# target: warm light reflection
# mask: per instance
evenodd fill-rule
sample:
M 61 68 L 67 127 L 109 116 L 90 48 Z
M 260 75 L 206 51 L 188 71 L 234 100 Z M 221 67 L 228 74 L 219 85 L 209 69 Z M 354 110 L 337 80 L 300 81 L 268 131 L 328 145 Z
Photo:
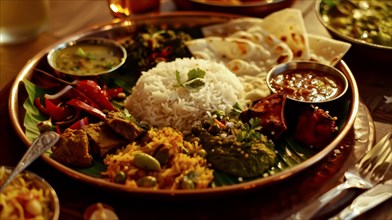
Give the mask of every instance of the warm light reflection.
M 129 2 L 113 1 L 112 1 L 109 6 L 112 12 L 115 16 L 116 17 L 120 17 L 129 16 L 131 14 L 130 10 Z
M 114 13 L 118 13 L 119 11 L 118 12 L 118 7 L 114 4 L 110 4 L 110 8 Z

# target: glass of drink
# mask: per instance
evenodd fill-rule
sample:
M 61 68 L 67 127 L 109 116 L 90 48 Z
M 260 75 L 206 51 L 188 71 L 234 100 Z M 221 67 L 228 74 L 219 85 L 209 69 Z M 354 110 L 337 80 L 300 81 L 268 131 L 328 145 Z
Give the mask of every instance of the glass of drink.
M 49 0 L 0 0 L 0 43 L 5 44 L 17 43 L 21 43 L 32 39 L 45 30 L 47 26 L 49 7 Z
M 131 16 L 137 14 L 152 12 L 158 12 L 160 8 L 160 0 L 107 0 L 109 5 L 110 10 L 114 17 L 118 18 L 122 18 Z

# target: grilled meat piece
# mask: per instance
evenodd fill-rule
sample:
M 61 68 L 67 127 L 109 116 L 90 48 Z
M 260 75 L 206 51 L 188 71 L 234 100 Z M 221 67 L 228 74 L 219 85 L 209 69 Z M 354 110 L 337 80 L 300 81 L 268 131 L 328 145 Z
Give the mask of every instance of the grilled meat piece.
M 67 129 L 60 135 L 60 139 L 52 149 L 53 152 L 52 157 L 56 160 L 63 164 L 84 168 L 91 166 L 93 161 L 93 157 L 89 153 L 89 146 L 88 137 L 85 131 L 80 129 L 77 130 Z
M 330 117 L 329 113 L 319 108 L 315 107 L 316 108 L 310 108 L 303 112 L 299 117 L 295 132 L 294 133 L 294 138 L 298 141 L 306 145 L 315 147 L 316 149 L 320 149 L 324 147 L 331 142 L 335 135 L 338 129 L 336 125 L 336 117 Z
M 249 122 L 250 118 L 259 118 L 261 121 L 261 127 L 262 125 L 261 133 L 266 134 L 270 139 L 277 140 L 283 132 L 287 130 L 284 114 L 284 110 L 286 99 L 286 93 L 275 93 L 264 98 L 259 101 L 252 107 L 247 110 L 243 111 L 240 115 L 240 119 L 245 123 Z

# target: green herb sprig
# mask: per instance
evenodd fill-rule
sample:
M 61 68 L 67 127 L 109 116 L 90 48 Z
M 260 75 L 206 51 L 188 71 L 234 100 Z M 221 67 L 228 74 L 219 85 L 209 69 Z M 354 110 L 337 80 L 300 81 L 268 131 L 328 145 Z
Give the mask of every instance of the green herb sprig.
M 192 69 L 187 73 L 188 79 L 184 82 L 182 84 L 180 77 L 180 73 L 179 71 L 175 71 L 177 86 L 183 87 L 189 90 L 195 90 L 199 89 L 205 85 L 205 82 L 202 80 L 205 76 L 205 71 L 199 68 L 194 68 L 196 69 Z
M 249 143 L 249 144 L 254 140 L 259 140 L 261 137 L 261 133 L 259 132 L 262 128 L 260 125 L 261 121 L 260 118 L 251 118 L 249 121 L 249 123 L 245 123 L 241 126 L 241 130 L 237 135 L 237 141 L 242 142 Z

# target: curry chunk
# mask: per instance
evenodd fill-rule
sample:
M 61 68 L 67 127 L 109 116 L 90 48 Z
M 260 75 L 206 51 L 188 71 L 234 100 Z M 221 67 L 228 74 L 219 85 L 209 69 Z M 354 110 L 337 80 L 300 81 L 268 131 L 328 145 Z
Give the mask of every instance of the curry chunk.
M 52 157 L 56 160 L 63 164 L 70 165 L 78 167 L 87 167 L 91 166 L 93 161 L 93 157 L 89 153 L 89 144 L 88 137 L 85 131 L 80 129 L 76 130 L 70 129 L 66 129 L 60 136 L 60 138 L 56 145 L 52 149 L 53 152 Z
M 97 154 L 103 157 L 107 154 L 122 146 L 125 146 L 128 142 L 128 141 L 118 134 L 113 131 L 108 125 L 103 122 L 99 122 L 99 123 L 87 125 L 83 129 L 87 134 L 89 139 L 91 148 L 93 153 Z
M 133 117 L 127 117 L 124 112 L 118 111 L 112 111 L 107 114 L 106 122 L 114 131 L 130 141 L 134 141 L 137 138 L 142 134 L 145 133 L 145 129 L 143 129 Z

